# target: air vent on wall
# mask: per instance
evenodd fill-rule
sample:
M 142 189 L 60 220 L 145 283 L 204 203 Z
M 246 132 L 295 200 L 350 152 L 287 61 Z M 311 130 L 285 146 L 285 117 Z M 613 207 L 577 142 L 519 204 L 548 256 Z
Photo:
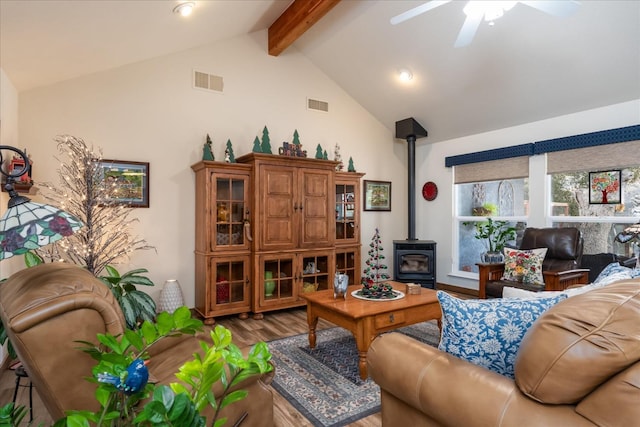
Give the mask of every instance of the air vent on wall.
M 311 110 L 321 111 L 324 112 L 328 112 L 329 107 L 327 102 L 309 98 L 307 98 L 307 108 Z
M 193 87 L 199 89 L 218 92 L 223 92 L 223 79 L 222 77 L 195 70 L 194 69 L 193 80 Z

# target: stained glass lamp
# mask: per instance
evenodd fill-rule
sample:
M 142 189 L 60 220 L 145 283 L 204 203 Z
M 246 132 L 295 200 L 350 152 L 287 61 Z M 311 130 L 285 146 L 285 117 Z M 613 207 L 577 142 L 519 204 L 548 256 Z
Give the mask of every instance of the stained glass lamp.
M 30 250 L 45 246 L 74 233 L 84 225 L 81 221 L 69 214 L 59 209 L 49 205 L 32 202 L 29 198 L 19 195 L 14 187 L 16 179 L 28 173 L 30 167 L 29 160 L 25 153 L 13 147 L 0 145 L 0 173 L 6 177 L 5 189 L 9 195 L 8 209 L 0 220 L 0 260 L 9 258 L 15 255 L 23 254 Z M 2 154 L 2 149 L 14 152 L 23 159 L 24 163 L 23 167 L 9 171 L 4 170 L 5 163 Z

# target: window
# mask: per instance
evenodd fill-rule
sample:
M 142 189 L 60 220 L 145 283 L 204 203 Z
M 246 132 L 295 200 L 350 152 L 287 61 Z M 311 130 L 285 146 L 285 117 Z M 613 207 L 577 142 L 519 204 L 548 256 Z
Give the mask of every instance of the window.
M 584 254 L 611 253 L 628 256 L 632 256 L 635 243 L 622 244 L 614 240 L 616 235 L 631 223 L 637 222 L 640 215 L 640 166 L 621 168 L 621 204 L 589 204 L 589 171 L 563 172 L 550 174 L 550 209 L 549 218 L 554 227 L 574 226 L 582 231 L 584 239 Z
M 495 220 L 502 220 L 509 221 L 510 225 L 516 227 L 520 236 L 526 225 L 526 220 L 528 212 L 528 178 L 509 179 L 464 183 L 455 185 L 455 202 L 456 206 L 455 225 L 457 237 L 457 254 L 454 258 L 457 262 L 453 269 L 463 276 L 475 277 L 474 273 L 479 272 L 476 263 L 481 262 L 481 255 L 488 250 L 486 242 L 475 238 L 475 223 L 485 221 L 487 217 L 491 217 Z

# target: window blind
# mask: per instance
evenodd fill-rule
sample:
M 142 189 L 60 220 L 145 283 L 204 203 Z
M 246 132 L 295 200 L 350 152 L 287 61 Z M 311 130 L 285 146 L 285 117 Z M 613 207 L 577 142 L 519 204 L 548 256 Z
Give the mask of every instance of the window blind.
M 552 174 L 590 170 L 591 171 L 615 169 L 640 165 L 640 140 L 626 142 L 561 151 L 551 152 L 547 153 L 547 173 Z
M 506 179 L 524 178 L 529 176 L 529 156 L 522 156 L 495 160 L 465 164 L 454 166 L 454 178 L 456 184 L 460 184 L 472 182 L 490 181 Z

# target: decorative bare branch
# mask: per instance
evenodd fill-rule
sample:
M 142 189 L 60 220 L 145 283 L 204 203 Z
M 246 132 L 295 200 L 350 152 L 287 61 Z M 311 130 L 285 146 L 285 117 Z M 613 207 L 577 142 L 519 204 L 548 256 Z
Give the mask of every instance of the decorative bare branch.
M 108 185 L 103 179 L 99 164 L 102 160 L 102 153 L 99 148 L 96 154 L 81 138 L 66 135 L 55 137 L 60 153 L 66 156 L 65 160 L 56 159 L 61 163 L 58 173 L 60 184 L 57 188 L 48 183 L 39 183 L 48 190 L 42 194 L 51 203 L 73 215 L 84 223 L 84 227 L 74 234 L 47 247 L 38 250 L 38 254 L 48 261 L 66 260 L 85 267 L 97 277 L 106 266 L 127 257 L 134 251 L 156 249 L 146 244 L 145 240 L 130 233 L 130 226 L 139 219 L 130 217 L 133 208 L 115 201 L 111 196 L 115 188 L 114 184 Z

